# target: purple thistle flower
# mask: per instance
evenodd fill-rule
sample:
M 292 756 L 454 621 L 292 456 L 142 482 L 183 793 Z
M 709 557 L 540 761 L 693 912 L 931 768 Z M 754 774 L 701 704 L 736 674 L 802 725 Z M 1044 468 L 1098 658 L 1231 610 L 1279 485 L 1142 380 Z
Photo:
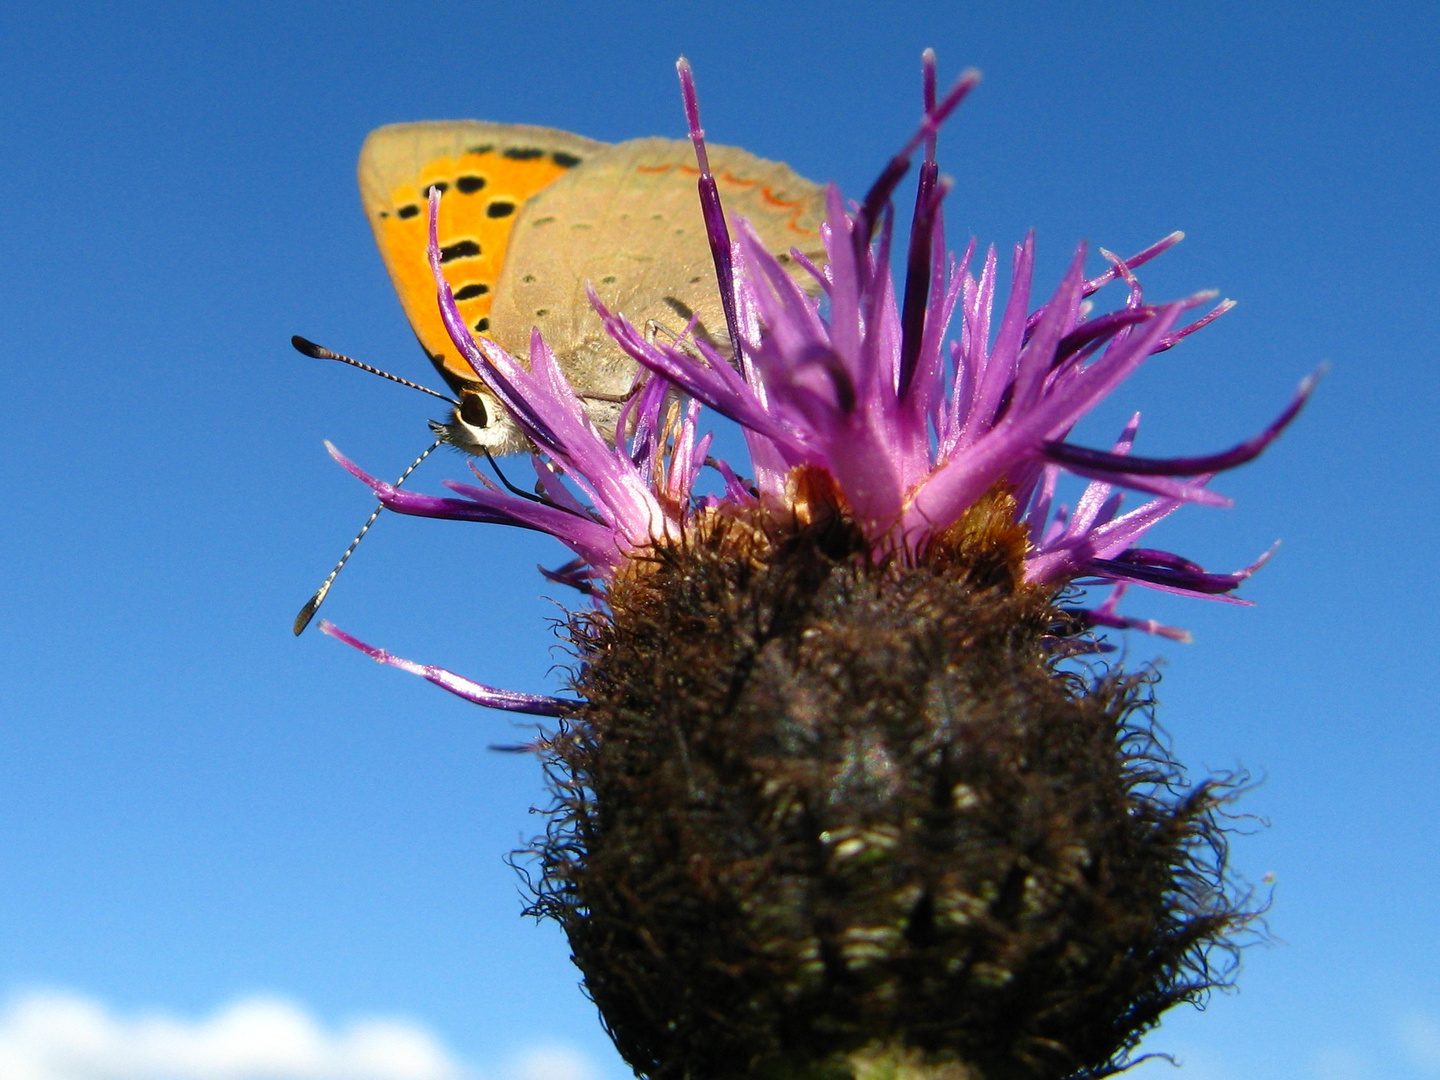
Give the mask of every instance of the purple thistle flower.
M 993 246 L 973 274 L 974 243 L 959 257 L 946 253 L 942 202 L 950 184 L 936 172 L 934 134 L 978 78 L 968 72 L 938 104 L 927 64 L 927 110 L 921 126 L 860 205 L 849 210 L 833 185 L 828 192 L 825 269 L 809 267 L 823 294 L 818 300 L 802 289 L 742 220 L 731 238 L 708 172 L 692 77 L 681 67 L 687 112 L 702 171 L 701 193 L 739 366 L 705 340 L 653 341 L 590 294 L 610 336 L 651 375 L 638 379 L 612 447 L 597 431 L 538 333 L 532 338 L 528 367 L 464 325 L 442 270 L 432 192 L 430 255 L 442 314 L 453 341 L 537 448 L 532 458 L 543 500 L 519 498 L 480 476 L 480 486 L 446 482 L 459 498 L 431 497 L 395 488 L 365 473 L 330 447 L 337 461 L 372 488 L 385 506 L 400 513 L 510 525 L 549 533 L 579 558 L 550 578 L 588 590 L 608 582 L 638 551 L 682 536 L 698 515 L 724 507 L 784 504 L 795 469 L 812 466 L 829 474 L 876 556 L 917 560 L 982 497 L 999 486 L 1010 493 L 1031 538 L 1023 569 L 1027 583 L 1134 585 L 1194 597 L 1248 603 L 1230 594 L 1266 560 L 1230 574 L 1214 574 L 1177 555 L 1137 547 L 1149 529 L 1184 504 L 1230 505 L 1207 486 L 1211 476 L 1257 457 L 1297 414 L 1314 387 L 1315 375 L 1304 380 L 1292 401 L 1265 431 L 1228 451 L 1199 457 L 1166 459 L 1132 457 L 1138 413 L 1108 452 L 1066 442 L 1072 427 L 1149 357 L 1166 350 L 1234 306 L 1225 300 L 1188 325 L 1181 320 L 1213 297 L 1208 292 L 1160 305 L 1147 304 L 1134 271 L 1181 240 L 1177 232 L 1125 261 L 1103 250 L 1111 269 L 1086 280 L 1083 243 L 1052 298 L 1031 310 L 1033 236 L 1014 250 L 1010 294 L 997 314 L 997 257 Z M 887 200 L 919 144 L 925 145 L 901 308 L 889 266 L 893 220 Z M 739 423 L 746 439 L 754 483 L 743 482 L 728 463 L 706 459 L 711 437 L 697 429 L 699 403 Z M 1074 610 L 1095 625 L 1147 629 L 1152 624 L 1115 615 L 1114 595 L 1099 608 Z M 1053 503 L 1062 471 L 1091 480 L 1072 512 Z M 1129 286 L 1122 308 L 1095 316 L 1089 297 L 1116 280 Z M 697 498 L 695 483 L 707 462 L 724 478 L 724 494 Z M 1121 488 L 1156 496 L 1126 513 Z M 688 400 L 678 415 L 670 411 L 678 390 Z
M 1211 478 L 1257 457 L 1296 416 L 1315 386 L 1313 375 L 1263 432 L 1221 453 L 1165 459 L 1136 455 L 1137 413 L 1107 450 L 1072 444 L 1074 426 L 1143 363 L 1230 310 L 1207 292 L 1158 305 L 1147 301 L 1135 271 L 1182 239 L 1177 232 L 1087 279 L 1083 243 L 1051 297 L 1032 307 L 1033 235 L 1013 251 L 1009 295 L 999 298 L 997 252 L 947 251 L 936 135 L 979 78 L 968 72 L 941 98 L 926 53 L 922 123 L 858 204 L 828 188 L 823 267 L 791 251 L 815 286 L 806 290 L 743 220 L 727 221 L 709 167 L 692 75 L 681 60 L 682 96 L 700 171 L 698 190 L 734 356 L 688 328 L 673 342 L 645 334 L 589 292 L 607 333 L 640 367 L 609 444 L 536 331 L 524 361 L 468 331 L 444 275 L 431 190 L 429 254 L 442 318 L 456 346 L 534 446 L 535 496 L 481 476 L 438 497 L 397 489 L 329 450 L 394 512 L 528 528 L 557 538 L 575 558 L 544 576 L 594 598 L 566 629 L 580 662 L 571 699 L 512 693 L 394 657 L 322 622 L 325 633 L 480 705 L 560 719 L 538 743 L 556 790 L 532 912 L 558 919 L 617 1046 L 639 1075 L 655 1078 L 845 1074 L 852 1080 L 912 1068 L 956 1079 L 1083 1080 L 1114 1074 L 1164 1010 L 1226 981 L 1212 954 L 1227 952 L 1254 914 L 1227 874 L 1220 809 L 1239 781 L 1213 779 L 1191 789 L 1147 722 L 1149 677 L 1083 677 L 1056 668 L 1061 658 L 1102 648 L 1091 629 L 1136 629 L 1184 642 L 1187 632 L 1117 611 L 1132 586 L 1226 603 L 1271 554 L 1234 573 L 1212 573 L 1182 555 L 1142 546 L 1150 529 L 1186 503 L 1226 507 Z M 896 185 L 924 147 L 901 284 L 890 273 Z M 739 424 L 751 460 L 746 470 L 710 457 L 702 406 Z M 1061 606 L 1071 586 L 1110 588 L 1095 606 Z M 1073 508 L 1056 504 L 1062 474 L 1088 480 Z M 1112 283 L 1125 295 L 1114 310 L 1096 309 L 1093 296 Z M 718 495 L 699 490 L 705 468 L 718 475 Z

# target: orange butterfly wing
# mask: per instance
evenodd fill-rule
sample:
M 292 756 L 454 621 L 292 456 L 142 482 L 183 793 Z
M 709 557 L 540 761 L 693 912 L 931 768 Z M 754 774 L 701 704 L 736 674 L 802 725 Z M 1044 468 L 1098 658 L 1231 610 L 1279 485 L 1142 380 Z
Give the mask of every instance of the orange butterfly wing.
M 488 330 L 490 310 L 515 222 L 526 201 L 607 145 L 551 128 L 466 121 L 393 124 L 370 133 L 362 149 L 358 172 L 363 204 L 406 316 L 434 366 L 454 391 L 477 386 L 476 375 L 452 344 L 439 315 L 434 281 L 427 261 L 428 217 L 426 195 L 432 185 L 441 188 L 438 234 L 446 272 L 465 324 L 481 334 Z

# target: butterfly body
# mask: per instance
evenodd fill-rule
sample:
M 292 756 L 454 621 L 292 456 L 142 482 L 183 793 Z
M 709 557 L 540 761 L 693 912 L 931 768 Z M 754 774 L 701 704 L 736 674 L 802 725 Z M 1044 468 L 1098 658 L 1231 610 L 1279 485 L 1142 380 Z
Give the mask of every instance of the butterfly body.
M 598 428 L 611 438 L 621 405 L 633 387 L 637 365 L 607 336 L 587 296 L 587 286 L 638 327 L 676 336 L 694 321 L 692 335 L 728 350 L 723 312 L 696 189 L 698 174 L 689 142 L 654 138 L 607 144 L 548 128 L 461 121 L 391 125 L 369 136 L 358 163 L 362 200 L 403 307 L 427 355 L 462 403 L 447 422 L 434 425 L 441 438 L 470 453 L 506 454 L 530 448 L 524 436 L 453 345 L 441 321 L 427 255 L 427 193 L 432 186 L 441 190 L 438 230 L 444 272 L 466 325 L 527 364 L 532 327 L 538 328 Z M 711 166 L 728 214 L 748 219 L 768 247 L 788 260 L 792 246 L 820 264 L 823 190 L 785 166 L 729 147 L 710 147 Z

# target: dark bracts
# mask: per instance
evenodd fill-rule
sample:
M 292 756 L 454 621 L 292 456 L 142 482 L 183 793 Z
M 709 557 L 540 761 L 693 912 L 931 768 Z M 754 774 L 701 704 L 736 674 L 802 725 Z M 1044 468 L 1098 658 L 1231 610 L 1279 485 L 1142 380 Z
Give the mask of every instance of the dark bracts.
M 1210 966 L 1251 916 L 1226 877 L 1217 808 L 1232 788 L 1223 782 L 1185 790 L 1179 768 L 1156 741 L 1149 714 L 1151 676 L 1081 677 L 1052 660 L 1076 631 L 1045 587 L 1020 585 L 1024 538 L 1007 495 L 986 498 L 913 565 L 875 565 L 861 536 L 837 510 L 806 524 L 711 516 L 684 540 L 641 557 L 611 586 L 610 611 L 576 616 L 570 630 L 581 663 L 575 688 L 586 702 L 548 745 L 557 800 L 538 852 L 542 868 L 533 912 L 559 920 L 617 1047 L 640 1075 L 662 1080 L 760 1075 L 846 1078 L 894 1073 L 897 1060 L 952 1080 L 1022 1080 L 1109 1075 L 1166 1008 L 1223 982 L 1231 965 Z

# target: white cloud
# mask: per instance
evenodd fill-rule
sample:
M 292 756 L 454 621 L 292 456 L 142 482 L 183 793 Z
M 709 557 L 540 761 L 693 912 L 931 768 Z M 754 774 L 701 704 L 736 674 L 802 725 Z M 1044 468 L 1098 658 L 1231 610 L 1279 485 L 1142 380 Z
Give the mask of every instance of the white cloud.
M 1411 1063 L 1427 1073 L 1440 1075 L 1440 1020 L 1434 1016 L 1416 1013 L 1405 1018 L 1400 1025 L 1401 1044 Z
M 158 1013 L 123 1016 L 92 999 L 70 993 L 34 992 L 14 997 L 0 1013 L 0 1077 L 4 1080 L 461 1080 L 466 1074 L 431 1033 L 412 1023 L 390 1019 L 363 1019 L 330 1031 L 298 1005 L 276 998 L 256 997 L 236 1001 L 201 1019 L 188 1020 Z M 589 1080 L 583 1073 L 539 1070 L 522 1080 Z
M 506 1074 L 514 1080 L 598 1080 L 597 1073 L 592 1063 L 576 1051 L 560 1046 L 536 1047 L 520 1055 Z

